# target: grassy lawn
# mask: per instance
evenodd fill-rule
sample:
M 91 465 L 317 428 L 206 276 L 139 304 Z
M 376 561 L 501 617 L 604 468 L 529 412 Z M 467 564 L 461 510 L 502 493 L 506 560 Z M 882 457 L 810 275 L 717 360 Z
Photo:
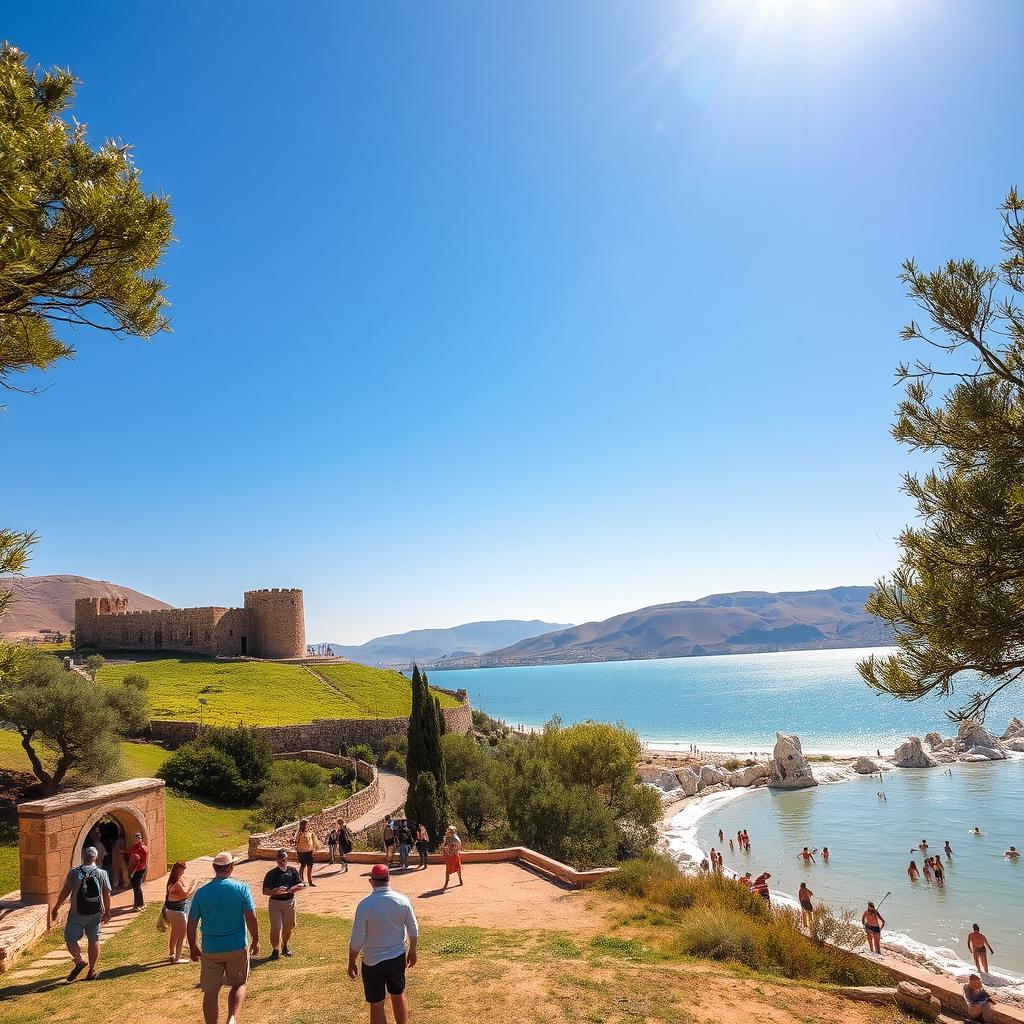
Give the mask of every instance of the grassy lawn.
M 317 665 L 316 670 L 328 679 L 330 683 L 348 695 L 349 699 L 363 710 L 360 717 L 402 717 L 411 714 L 411 686 L 409 680 L 396 671 L 377 669 L 352 663 Z M 459 707 L 458 701 L 448 694 L 434 691 L 443 707 Z
M 552 1021 L 622 1024 L 719 1024 L 724 1020 L 781 1024 L 901 1024 L 907 1020 L 895 1010 L 850 1002 L 820 989 L 734 969 L 728 965 L 683 959 L 643 941 L 542 930 L 501 931 L 465 925 L 443 926 L 422 922 L 418 963 L 407 974 L 411 1018 L 439 1024 L 458 1024 L 482 1012 L 491 1024 L 540 1024 Z M 0 979 L 4 1024 L 35 1024 L 41 1017 L 54 1024 L 73 1024 L 94 1019 L 173 1021 L 200 1019 L 199 965 L 166 965 L 166 938 L 155 931 L 156 907 L 150 907 L 122 932 L 103 944 L 100 979 L 95 983 L 63 984 L 66 964 L 61 963 L 31 982 Z M 267 961 L 265 899 L 257 901 L 263 947 L 253 966 L 244 1013 L 245 1024 L 267 1024 L 284 1020 L 297 1024 L 365 1024 L 367 1013 L 361 986 L 345 977 L 349 920 L 301 913 L 292 944 L 296 954 L 291 960 Z M 36 945 L 36 956 L 56 946 L 56 931 Z
M 168 860 L 189 859 L 202 855 L 215 853 L 222 849 L 235 849 L 246 845 L 249 832 L 244 824 L 251 811 L 194 799 L 166 790 Z M 126 778 L 152 777 L 169 754 L 165 749 L 152 744 L 123 743 L 122 752 Z M 0 894 L 14 890 L 19 886 L 18 845 L 16 823 L 0 821 Z M 16 733 L 0 729 L 0 768 L 27 771 L 28 764 Z

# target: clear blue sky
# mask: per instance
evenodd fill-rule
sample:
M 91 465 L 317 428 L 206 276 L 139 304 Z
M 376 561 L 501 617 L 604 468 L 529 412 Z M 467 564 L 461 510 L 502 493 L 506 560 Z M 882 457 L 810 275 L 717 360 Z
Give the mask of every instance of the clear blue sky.
M 310 639 L 359 642 L 379 633 L 503 616 L 582 621 L 649 604 L 736 589 L 799 589 L 870 582 L 896 562 L 894 538 L 912 511 L 897 489 L 907 456 L 889 437 L 895 362 L 912 353 L 896 336 L 912 311 L 896 278 L 901 258 L 996 257 L 998 205 L 1009 184 L 1024 184 L 1018 101 L 1024 93 L 1024 5 L 1008 0 L 701 0 L 533 3 L 99 3 L 42 8 L 7 9 L 1 31 L 42 65 L 67 64 L 82 81 L 75 113 L 96 140 L 111 134 L 134 144 L 146 187 L 172 194 L 177 240 L 165 263 L 175 331 L 147 343 L 78 336 L 79 356 L 47 376 L 52 388 L 37 398 L 10 397 L 0 428 L 4 472 L 3 525 L 40 531 L 32 573 L 76 573 L 120 582 L 178 604 L 236 604 L 247 587 L 303 586 Z

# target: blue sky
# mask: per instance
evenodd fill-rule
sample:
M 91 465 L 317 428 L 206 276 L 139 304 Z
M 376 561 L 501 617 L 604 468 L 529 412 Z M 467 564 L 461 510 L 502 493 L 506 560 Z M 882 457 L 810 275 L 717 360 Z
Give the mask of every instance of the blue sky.
M 50 373 L 40 397 L 9 396 L 0 434 L 6 481 L 2 524 L 40 531 L 32 573 L 75 573 L 120 582 L 178 604 L 236 604 L 248 587 L 303 586 L 310 639 L 358 642 L 380 633 L 504 616 L 580 622 L 640 606 L 735 589 L 800 589 L 869 582 L 896 563 L 895 537 L 912 512 L 897 487 L 908 456 L 890 439 L 894 364 L 914 352 L 896 337 L 912 311 L 897 278 L 901 258 L 997 257 L 997 205 L 1010 184 L 1024 185 L 1018 124 L 1024 6 L 1008 0 L 698 0 L 577 3 L 290 4 L 64 5 L 57 16 L 27 4 L 5 12 L 3 33 L 41 65 L 68 65 L 82 81 L 75 113 L 97 141 L 111 134 L 134 144 L 146 187 L 172 195 L 177 240 L 164 263 L 175 330 L 147 343 L 77 335 L 78 357 Z

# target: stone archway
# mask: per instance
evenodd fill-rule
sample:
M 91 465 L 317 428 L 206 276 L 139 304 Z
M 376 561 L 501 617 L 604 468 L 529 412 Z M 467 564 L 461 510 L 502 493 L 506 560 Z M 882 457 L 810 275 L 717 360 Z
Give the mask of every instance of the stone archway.
M 105 816 L 112 816 L 122 824 L 129 839 L 137 832 L 142 833 L 150 851 L 147 879 L 161 877 L 167 870 L 164 782 L 158 779 L 135 779 L 124 782 L 77 791 L 18 805 L 19 827 L 21 898 L 23 903 L 45 903 L 52 906 L 70 868 L 79 862 L 81 850 L 92 827 Z

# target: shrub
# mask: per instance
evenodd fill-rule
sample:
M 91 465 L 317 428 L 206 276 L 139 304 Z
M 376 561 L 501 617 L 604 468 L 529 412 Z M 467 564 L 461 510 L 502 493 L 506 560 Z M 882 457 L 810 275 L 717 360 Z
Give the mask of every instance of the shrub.
M 372 764 L 376 762 L 376 757 L 371 747 L 366 744 L 354 744 L 347 747 L 347 756 Z
M 326 785 L 330 776 L 326 769 L 307 762 L 283 760 L 274 762 L 264 790 L 260 794 L 250 822 L 257 827 L 268 825 L 275 828 L 297 819 L 320 811 L 332 799 Z
M 734 771 L 742 766 L 742 762 L 736 758 L 729 758 L 722 763 L 721 767 L 728 771 Z
M 480 840 L 487 827 L 500 819 L 503 810 L 500 798 L 486 782 L 478 779 L 463 779 L 452 786 L 452 801 L 455 812 L 464 825 L 469 836 Z
M 390 771 L 396 772 L 401 774 L 404 773 L 406 760 L 404 755 L 394 750 L 390 750 L 384 756 L 382 762 L 382 767 Z
M 96 654 L 90 654 L 85 660 L 84 668 L 86 672 L 94 681 L 99 670 L 105 663 L 105 659 L 102 655 Z
M 140 691 L 146 691 L 149 687 L 149 681 L 145 676 L 139 673 L 128 673 L 123 678 L 121 682 L 122 686 L 133 688 Z
M 479 777 L 484 770 L 489 757 L 472 736 L 447 734 L 441 740 L 447 781 L 451 785 L 469 779 Z
M 200 745 L 214 747 L 231 757 L 237 767 L 241 782 L 235 801 L 248 805 L 260 794 L 270 774 L 274 761 L 269 743 L 251 728 L 240 725 L 234 728 L 220 727 L 207 728 L 193 742 Z
M 355 788 L 356 775 L 353 768 L 337 767 L 330 772 L 330 781 L 332 785 L 349 788 L 347 787 Z
M 404 734 L 399 733 L 388 735 L 373 743 L 372 747 L 378 758 L 382 759 L 389 751 L 397 751 L 404 759 L 408 750 L 408 737 Z
M 199 745 L 194 742 L 183 745 L 166 760 L 157 773 L 170 787 L 195 795 L 208 796 L 225 802 L 238 802 L 240 793 L 244 788 L 237 766 L 228 754 L 212 746 Z

